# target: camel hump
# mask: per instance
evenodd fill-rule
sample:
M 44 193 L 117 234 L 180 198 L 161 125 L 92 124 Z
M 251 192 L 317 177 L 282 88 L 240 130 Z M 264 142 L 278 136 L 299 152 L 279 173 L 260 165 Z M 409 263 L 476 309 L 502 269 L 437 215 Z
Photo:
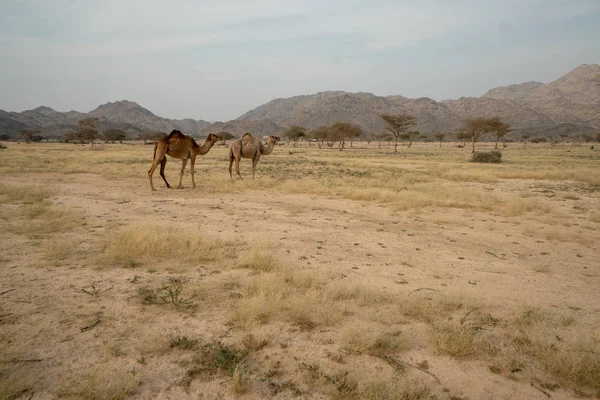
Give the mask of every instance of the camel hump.
M 173 130 L 167 137 L 168 139 L 175 138 L 183 138 L 184 136 L 181 131 L 177 130 Z
M 242 139 L 246 138 L 247 137 L 251 138 L 253 137 L 251 133 L 247 132 L 242 135 Z

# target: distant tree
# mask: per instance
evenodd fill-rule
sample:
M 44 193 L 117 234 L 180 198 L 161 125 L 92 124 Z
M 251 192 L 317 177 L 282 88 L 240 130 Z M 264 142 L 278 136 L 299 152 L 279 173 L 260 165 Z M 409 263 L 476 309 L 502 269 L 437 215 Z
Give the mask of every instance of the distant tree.
M 400 135 L 406 133 L 408 129 L 416 123 L 416 119 L 409 115 L 404 114 L 396 115 L 384 114 L 379 115 L 388 125 L 387 130 L 391 132 L 395 140 L 394 152 L 397 153 L 397 146 Z
M 538 138 L 534 138 L 530 139 L 530 142 L 533 143 L 546 143 L 547 141 L 548 140 L 544 137 L 536 137 Z
M 472 153 L 476 152 L 475 151 L 475 144 L 481 136 L 487 133 L 496 131 L 498 118 L 474 118 L 465 121 L 463 131 L 468 132 L 470 138 L 472 142 Z
M 466 143 L 470 138 L 471 137 L 469 133 L 469 132 L 462 130 L 458 130 L 455 135 L 457 140 L 462 143 L 458 145 L 458 146 L 465 149 Z
M 367 147 L 375 138 L 375 137 L 373 133 L 363 133 L 363 138 L 367 143 Z
M 290 127 L 283 135 L 283 136 L 293 141 L 293 147 L 297 147 L 299 139 L 306 136 L 306 131 L 305 127 L 297 126 L 298 125 Z
M 530 138 L 530 135 L 524 134 L 523 136 L 522 134 L 523 147 L 525 148 L 529 138 Z
M 35 135 L 38 133 L 40 133 L 40 130 L 23 129 L 18 132 L 21 136 L 25 139 L 26 143 L 30 143 Z
M 144 144 L 147 144 L 147 142 L 153 143 L 156 142 L 162 138 L 167 136 L 167 134 L 163 132 L 156 132 L 152 133 L 142 133 L 138 134 L 138 138 L 143 141 Z
M 118 141 L 121 143 L 126 137 L 126 132 L 122 130 L 118 129 L 110 129 L 102 132 L 101 138 L 106 142 L 115 143 L 113 142 Z
M 0 141 L 10 141 L 11 137 L 11 136 L 7 134 L 3 134 L 1 135 L 0 136 Z
M 378 148 L 382 147 L 381 146 L 381 142 L 384 141 L 391 141 L 393 138 L 393 136 L 387 133 L 380 133 L 374 136 L 377 139 L 378 143 Z
M 407 147 L 409 148 L 412 146 L 412 142 L 417 138 L 420 136 L 419 132 L 413 131 L 409 132 L 399 134 L 399 139 L 407 143 Z
M 600 132 L 597 132 L 596 135 L 596 139 L 595 139 L 597 143 L 600 143 Z
M 569 135 L 567 134 L 561 134 L 558 136 L 560 136 L 563 147 L 565 143 L 565 140 L 569 138 Z
M 350 142 L 350 147 L 353 147 L 353 141 L 358 139 L 359 138 L 363 135 L 362 128 L 359 127 L 355 125 L 352 127 L 355 128 L 350 130 L 349 129 L 347 138 Z
M 439 141 L 439 147 L 441 147 L 442 142 L 445 136 L 445 134 L 443 133 L 438 133 L 433 136 Z
M 583 134 L 582 137 L 583 140 L 587 143 L 593 142 L 595 138 L 592 134 Z
M 356 125 L 348 123 L 343 122 L 339 122 L 332 125 L 328 128 L 328 141 L 333 143 L 338 142 L 339 144 L 338 148 L 341 152 L 345 147 L 345 140 L 349 138 L 358 137 L 362 134 L 362 129 Z
M 310 131 L 308 135 L 310 135 L 308 136 L 317 142 L 317 145 L 320 150 L 321 149 L 326 141 L 327 141 L 329 132 L 329 128 L 326 126 L 321 126 Z
M 498 143 L 500 139 L 510 134 L 512 130 L 509 124 L 507 124 L 502 121 L 497 116 L 489 120 L 489 122 L 491 125 L 491 132 L 495 135 L 496 139 L 495 144 L 495 149 L 499 148 L 498 147 Z
M 98 131 L 96 127 L 96 124 L 100 118 L 94 117 L 78 120 L 78 128 L 76 132 L 75 131 L 75 136 L 79 139 L 82 144 L 88 142 L 90 142 L 93 148 L 93 143 L 99 136 Z
M 234 138 L 234 134 L 233 136 L 230 132 L 224 131 L 222 131 L 217 134 L 221 139 L 222 146 L 223 145 L 225 145 L 226 141 Z

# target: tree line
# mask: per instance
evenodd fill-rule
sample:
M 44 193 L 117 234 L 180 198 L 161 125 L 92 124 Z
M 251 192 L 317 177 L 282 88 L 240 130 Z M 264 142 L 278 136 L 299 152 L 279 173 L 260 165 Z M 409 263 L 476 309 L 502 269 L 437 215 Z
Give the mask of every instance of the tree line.
M 300 140 L 304 138 L 311 139 L 320 148 L 326 145 L 331 148 L 336 145 L 340 151 L 344 150 L 347 141 L 351 144 L 361 137 L 369 143 L 376 139 L 380 146 L 382 141 L 394 142 L 394 152 L 398 151 L 398 141 L 404 142 L 409 148 L 414 141 L 424 137 L 417 131 L 412 129 L 418 120 L 409 114 L 379 114 L 386 124 L 386 132 L 374 134 L 365 134 L 360 126 L 351 123 L 341 122 L 308 130 L 301 126 L 295 125 L 287 129 L 283 136 L 292 142 L 293 146 L 297 147 Z M 488 134 L 494 137 L 496 150 L 501 139 L 509 135 L 512 131 L 511 126 L 497 117 L 485 118 L 480 117 L 465 120 L 463 124 L 455 133 L 455 138 L 460 142 L 459 147 L 465 147 L 467 142 L 471 142 L 471 149 L 474 153 L 476 142 L 484 135 Z M 119 129 L 110 129 L 100 132 L 96 125 L 99 119 L 95 117 L 78 120 L 78 129 L 64 135 L 63 139 L 69 142 L 89 143 L 93 145 L 94 141 L 100 139 L 108 143 L 122 142 L 126 137 L 126 132 Z M 24 129 L 18 132 L 27 143 L 40 141 L 45 138 L 39 135 L 40 130 Z M 137 139 L 152 143 L 167 135 L 163 132 L 139 133 Z M 600 131 L 594 135 L 590 134 L 583 134 L 577 138 L 580 143 L 585 142 L 600 141 Z M 537 143 L 546 141 L 545 138 L 532 138 L 524 133 L 521 137 L 524 147 L 529 142 Z M 234 137 L 231 133 L 224 131 L 218 133 L 223 144 Z M 437 132 L 433 135 L 440 145 L 447 134 Z M 563 145 L 567 139 L 574 139 L 568 134 L 559 134 L 560 139 Z M 11 136 L 3 135 L 0 140 L 9 140 Z

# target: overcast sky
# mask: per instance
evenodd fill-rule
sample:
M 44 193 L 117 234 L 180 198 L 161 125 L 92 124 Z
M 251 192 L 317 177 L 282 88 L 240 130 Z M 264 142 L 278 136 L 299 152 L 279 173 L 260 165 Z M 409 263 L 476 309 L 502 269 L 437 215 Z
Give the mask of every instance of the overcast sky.
M 330 90 L 360 91 L 383 95 L 401 95 L 413 98 L 426 96 L 438 100 L 468 96 L 480 96 L 493 87 L 534 80 L 546 83 L 558 78 L 582 63 L 600 63 L 600 0 L 516 0 L 496 1 L 474 0 L 369 1 L 263 0 L 161 1 L 155 0 L 0 0 L 0 110 L 21 111 L 45 105 L 60 111 L 74 110 L 87 112 L 106 102 L 126 99 L 137 103 L 162 117 L 203 119 L 212 121 L 232 119 L 273 99 Z

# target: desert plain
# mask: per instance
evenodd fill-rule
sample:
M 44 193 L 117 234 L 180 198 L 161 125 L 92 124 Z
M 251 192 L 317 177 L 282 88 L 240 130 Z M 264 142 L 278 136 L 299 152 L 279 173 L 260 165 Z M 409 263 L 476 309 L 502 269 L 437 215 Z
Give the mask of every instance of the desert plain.
M 356 142 L 344 149 L 281 145 L 259 161 L 255 180 L 251 179 L 250 160 L 241 160 L 242 180 L 229 178 L 227 147 L 219 144 L 196 160 L 196 188 L 191 185 L 188 162 L 182 189 L 167 189 L 156 170 L 152 192 L 147 177 L 154 148 L 139 144 L 8 143 L 0 155 L 0 399 L 453 399 L 563 399 L 600 398 L 600 152 L 588 144 L 507 144 L 500 164 L 471 163 L 469 150 L 449 143 L 415 143 L 409 148 Z M 178 183 L 181 160 L 169 159 L 165 173 L 173 187 Z M 478 150 L 492 150 L 493 143 L 478 143 Z

